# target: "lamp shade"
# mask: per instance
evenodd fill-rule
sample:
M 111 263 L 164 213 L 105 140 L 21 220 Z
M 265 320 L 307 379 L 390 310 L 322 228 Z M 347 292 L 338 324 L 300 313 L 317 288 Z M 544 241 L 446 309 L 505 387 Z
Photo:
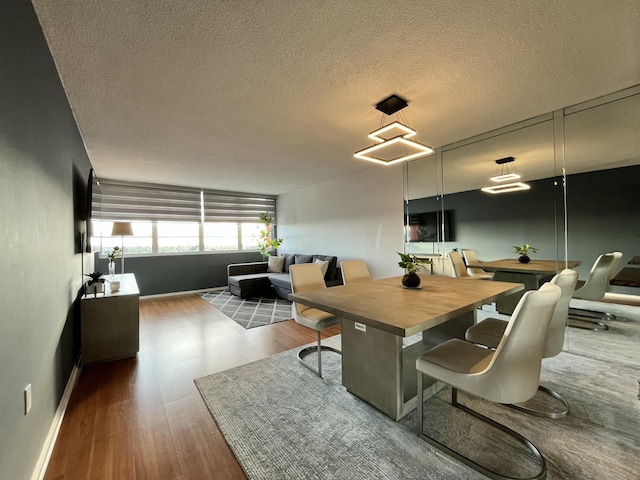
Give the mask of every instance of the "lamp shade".
M 132 227 L 130 222 L 114 222 L 111 234 L 113 236 L 132 236 L 133 234 Z

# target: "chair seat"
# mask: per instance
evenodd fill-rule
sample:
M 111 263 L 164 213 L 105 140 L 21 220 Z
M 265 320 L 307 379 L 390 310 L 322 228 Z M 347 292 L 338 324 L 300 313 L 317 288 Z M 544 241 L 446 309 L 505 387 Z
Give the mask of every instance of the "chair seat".
M 486 346 L 493 349 L 497 348 L 508 324 L 508 322 L 503 320 L 492 318 L 488 318 L 466 330 L 465 339 L 470 342 Z
M 453 379 L 459 378 L 459 374 L 467 374 L 472 375 L 484 371 L 488 366 L 495 353 L 494 351 L 469 343 L 459 339 L 451 339 L 435 347 L 424 354 L 417 360 L 416 369 L 428 375 L 437 371 L 437 378 L 447 383 L 454 385 L 459 383 Z M 446 372 L 455 372 L 450 377 Z
M 327 312 L 313 308 L 305 309 L 303 313 L 304 314 L 295 316 L 295 321 L 300 324 L 308 328 L 319 331 L 323 330 L 329 327 L 340 323 L 340 318 Z
M 472 278 L 483 279 L 493 279 L 495 274 L 490 272 L 482 272 L 478 273 L 474 272 L 470 272 Z

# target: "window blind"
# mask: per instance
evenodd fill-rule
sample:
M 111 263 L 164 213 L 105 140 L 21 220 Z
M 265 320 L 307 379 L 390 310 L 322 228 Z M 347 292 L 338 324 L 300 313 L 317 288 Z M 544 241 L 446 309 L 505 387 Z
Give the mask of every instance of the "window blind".
M 228 192 L 209 190 L 203 190 L 204 222 L 234 222 L 238 223 L 247 222 L 258 223 L 260 213 L 266 212 L 270 217 L 275 217 L 276 205 L 276 196 Z
M 92 204 L 93 218 L 105 221 L 178 221 L 201 222 L 201 189 L 195 188 L 133 182 L 105 179 L 100 179 L 98 185 L 94 190 Z
M 93 190 L 92 203 L 92 217 L 98 220 L 109 221 L 179 221 L 200 222 L 203 217 L 205 222 L 231 222 L 235 223 L 250 222 L 259 222 L 259 214 L 265 212 L 270 216 L 275 217 L 276 196 L 201 189 L 197 188 L 124 181 L 108 179 L 100 179 Z

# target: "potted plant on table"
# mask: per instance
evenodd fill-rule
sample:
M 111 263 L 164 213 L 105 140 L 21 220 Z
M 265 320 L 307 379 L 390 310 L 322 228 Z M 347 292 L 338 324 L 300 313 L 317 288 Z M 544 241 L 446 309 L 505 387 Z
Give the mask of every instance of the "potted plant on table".
M 431 260 L 419 258 L 412 254 L 406 254 L 399 252 L 397 252 L 401 260 L 398 264 L 400 267 L 405 269 L 405 274 L 402 279 L 402 283 L 405 288 L 419 288 L 421 281 L 418 272 L 427 265 L 433 264 Z
M 265 212 L 259 214 L 260 221 L 264 226 L 264 228 L 260 230 L 258 241 L 258 247 L 262 255 L 265 259 L 270 256 L 270 250 L 278 248 L 283 242 L 283 239 L 275 239 L 271 238 L 271 224 L 274 219 Z
M 515 252 L 521 255 L 517 260 L 521 263 L 529 263 L 531 259 L 528 255 L 529 251 L 535 253 L 539 250 L 527 243 L 522 246 L 514 246 Z
M 88 294 L 93 293 L 97 298 L 97 293 L 101 293 L 104 288 L 104 283 L 106 279 L 102 278 L 103 272 L 95 272 L 88 274 L 84 275 L 90 277 L 90 280 L 87 281 L 84 286 L 85 288 L 85 293 Z

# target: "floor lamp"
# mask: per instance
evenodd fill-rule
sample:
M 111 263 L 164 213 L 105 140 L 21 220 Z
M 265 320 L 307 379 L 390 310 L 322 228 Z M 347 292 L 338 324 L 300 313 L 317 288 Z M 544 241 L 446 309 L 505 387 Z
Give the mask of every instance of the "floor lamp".
M 111 234 L 111 236 L 121 236 L 122 244 L 121 256 L 122 266 L 122 274 L 126 273 L 125 272 L 124 267 L 124 256 L 125 258 L 124 249 L 124 241 L 123 236 L 132 236 L 133 234 L 132 227 L 130 222 L 114 222 Z

